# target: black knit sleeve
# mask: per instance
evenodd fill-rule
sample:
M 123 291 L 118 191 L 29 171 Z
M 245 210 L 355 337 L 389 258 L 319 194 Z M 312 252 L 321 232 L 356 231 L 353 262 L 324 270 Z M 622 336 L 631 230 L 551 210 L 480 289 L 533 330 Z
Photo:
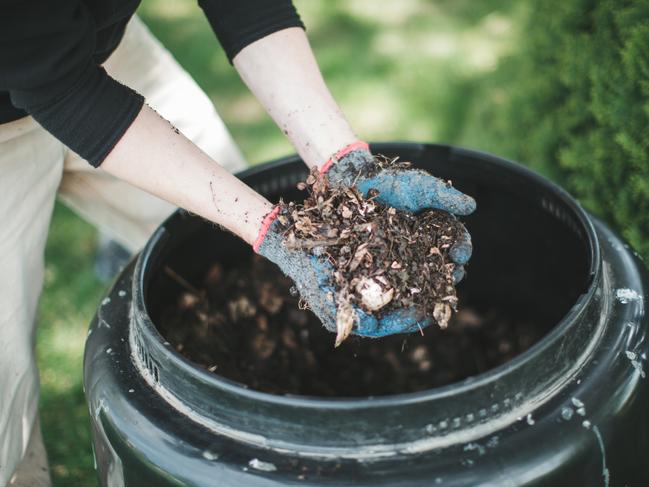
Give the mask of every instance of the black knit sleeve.
M 223 47 L 230 62 L 244 48 L 255 41 L 280 30 L 291 27 L 305 28 L 291 0 L 199 0 L 199 3 L 219 41 Z
M 98 66 L 88 65 L 78 78 L 61 97 L 47 100 L 43 104 L 32 103 L 38 92 L 14 90 L 10 94 L 12 103 L 30 113 L 36 121 L 58 139 L 95 167 L 99 166 L 128 129 L 142 107 L 144 100 L 142 96 L 108 76 L 104 69 Z
M 96 44 L 94 19 L 80 0 L 13 0 L 8 2 L 0 18 L 0 89 L 8 91 L 13 105 L 32 115 L 44 128 L 94 166 L 98 166 L 113 148 L 138 114 L 143 104 L 143 97 L 110 77 L 93 59 Z

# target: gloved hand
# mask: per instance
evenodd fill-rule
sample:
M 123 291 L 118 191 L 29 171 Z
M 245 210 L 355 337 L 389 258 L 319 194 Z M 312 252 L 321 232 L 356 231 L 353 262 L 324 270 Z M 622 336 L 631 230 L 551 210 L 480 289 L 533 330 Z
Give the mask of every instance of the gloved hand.
M 473 198 L 455 189 L 444 181 L 418 169 L 384 169 L 374 172 L 375 167 L 374 158 L 366 142 L 358 141 L 340 150 L 321 167 L 321 175 L 326 173 L 331 184 L 341 184 L 349 186 L 355 184 L 366 197 L 369 190 L 374 188 L 379 191 L 376 201 L 395 208 L 415 213 L 425 209 L 440 209 L 455 215 L 469 215 L 475 210 L 476 204 Z M 463 233 L 449 252 L 450 257 L 456 265 L 454 272 L 455 284 L 465 276 L 464 266 L 472 255 L 472 245 L 470 235 L 463 225 Z
M 277 207 L 264 218 L 259 235 L 253 246 L 254 250 L 280 267 L 283 272 L 294 281 L 301 296 L 328 330 L 337 333 L 336 318 L 338 301 L 333 283 L 333 269 L 325 257 L 310 254 L 305 250 L 288 248 L 282 244 L 284 238 L 282 234 L 283 228 L 277 218 L 281 208 Z M 362 336 L 373 337 L 416 331 L 431 324 L 432 320 L 423 317 L 413 308 L 399 310 L 386 314 L 379 320 L 374 316 L 370 315 L 355 307 L 355 311 L 358 319 L 352 333 Z

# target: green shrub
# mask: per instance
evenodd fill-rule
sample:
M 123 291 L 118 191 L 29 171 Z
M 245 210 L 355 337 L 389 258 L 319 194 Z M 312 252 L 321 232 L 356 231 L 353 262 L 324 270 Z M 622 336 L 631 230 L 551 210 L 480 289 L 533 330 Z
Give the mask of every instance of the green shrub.
M 649 0 L 552 0 L 545 2 L 533 2 L 528 23 L 522 31 L 524 41 L 516 52 L 502 62 L 491 76 L 478 114 L 464 136 L 464 141 L 515 158 L 554 178 L 580 199 L 584 206 L 614 225 L 649 262 Z

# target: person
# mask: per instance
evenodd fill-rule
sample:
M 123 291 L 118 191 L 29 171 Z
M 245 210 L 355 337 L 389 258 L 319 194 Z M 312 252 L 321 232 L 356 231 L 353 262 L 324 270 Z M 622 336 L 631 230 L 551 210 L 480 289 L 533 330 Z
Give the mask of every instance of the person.
M 140 248 L 154 229 L 177 205 L 226 228 L 273 262 L 294 279 L 301 294 L 328 329 L 335 329 L 336 301 L 326 286 L 330 272 L 325 262 L 283 246 L 277 220 L 279 208 L 231 174 L 247 164 L 208 99 L 134 14 L 140 0 L 11 0 L 3 3 L 0 27 L 0 271 L 0 485 L 39 486 L 50 483 L 37 415 L 38 377 L 34 354 L 35 316 L 43 279 L 43 252 L 56 193 L 77 212 L 133 251 Z M 198 0 L 231 63 L 310 168 L 315 166 L 335 184 L 357 184 L 361 192 L 375 186 L 386 204 L 412 211 L 434 207 L 465 215 L 474 210 L 475 201 L 436 178 L 417 170 L 381 172 L 372 176 L 366 171 L 373 158 L 366 143 L 359 141 L 326 86 L 309 45 L 303 24 L 290 0 Z M 375 336 L 410 331 L 430 323 L 414 310 L 401 310 L 380 321 L 364 315 L 355 329 L 356 334 Z M 452 251 L 458 281 L 471 254 L 470 237 L 467 232 Z

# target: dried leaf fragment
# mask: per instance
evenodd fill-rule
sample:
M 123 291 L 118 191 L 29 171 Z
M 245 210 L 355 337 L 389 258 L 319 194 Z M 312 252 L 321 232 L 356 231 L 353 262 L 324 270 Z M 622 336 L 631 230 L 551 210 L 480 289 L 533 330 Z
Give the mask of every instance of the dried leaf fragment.
M 368 252 L 367 248 L 368 244 L 364 243 L 359 245 L 355 252 L 355 253 L 349 265 L 349 270 L 354 271 L 361 263 L 363 259 Z
M 429 251 L 429 255 L 442 255 L 438 247 L 431 247 Z
M 433 316 L 434 317 L 441 329 L 446 329 L 449 321 L 451 317 L 451 308 L 448 304 L 444 303 L 437 303 L 434 305 Z
M 205 282 L 210 285 L 215 285 L 220 282 L 223 276 L 223 267 L 218 263 L 214 263 L 209 269 L 207 273 L 205 278 Z
M 232 320 L 236 321 L 242 318 L 247 318 L 255 316 L 257 309 L 250 299 L 245 295 L 237 298 L 227 303 L 230 317 Z
M 179 309 L 192 309 L 197 306 L 200 301 L 200 297 L 192 293 L 188 292 L 184 292 L 180 295 L 179 304 Z
M 350 334 L 357 319 L 357 316 L 348 297 L 347 293 L 341 293 L 342 296 L 338 303 L 336 315 L 336 325 L 337 333 L 334 347 L 338 347 Z

